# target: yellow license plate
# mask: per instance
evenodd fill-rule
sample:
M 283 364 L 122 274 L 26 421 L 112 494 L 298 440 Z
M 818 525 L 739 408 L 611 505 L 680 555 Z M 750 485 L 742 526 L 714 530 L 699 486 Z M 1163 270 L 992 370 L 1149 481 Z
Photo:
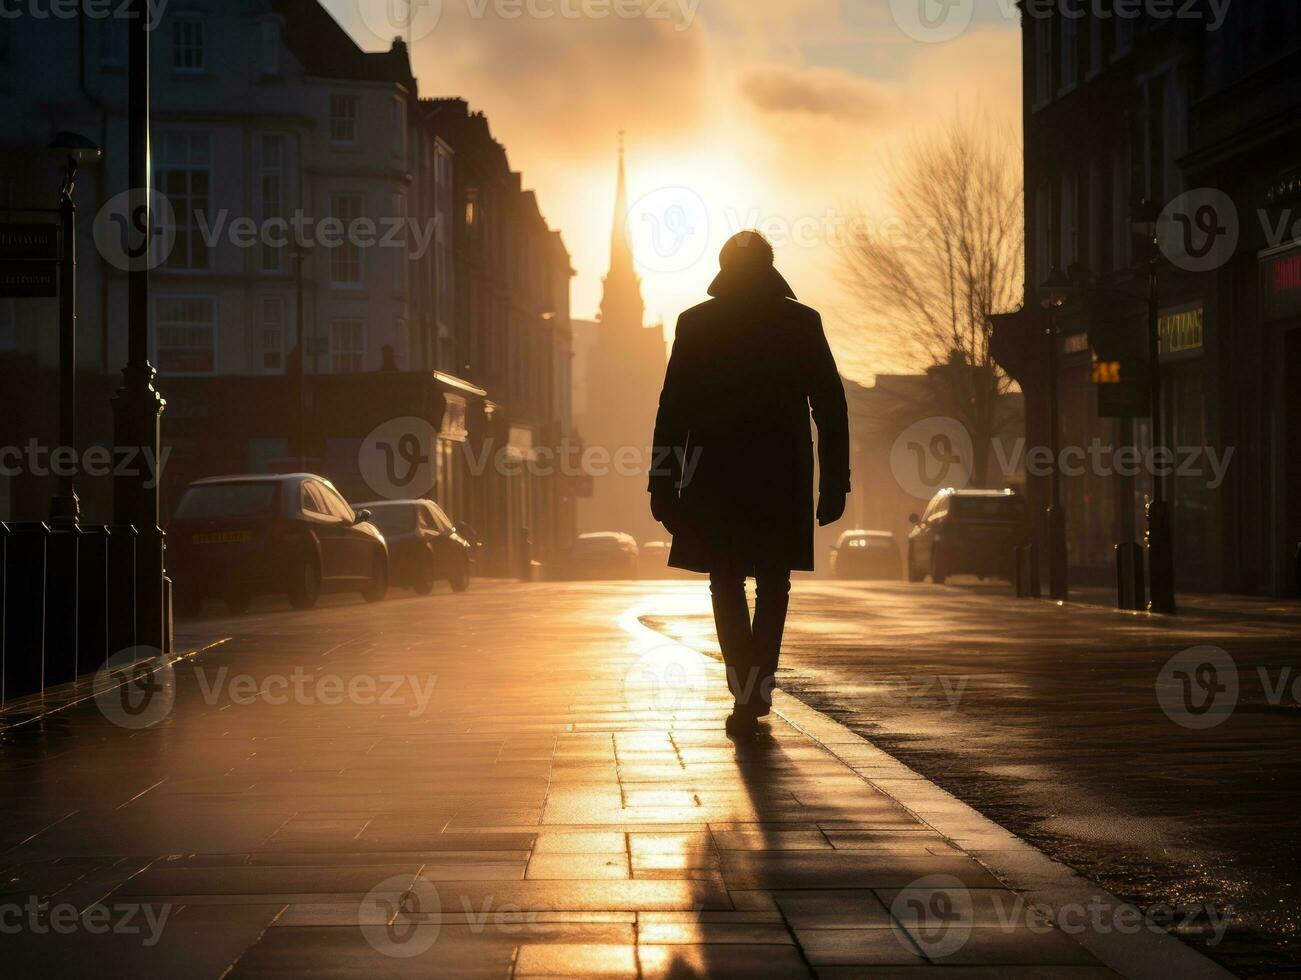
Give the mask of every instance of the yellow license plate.
M 228 531 L 193 534 L 192 541 L 195 545 L 210 544 L 244 543 L 251 540 L 251 531 Z

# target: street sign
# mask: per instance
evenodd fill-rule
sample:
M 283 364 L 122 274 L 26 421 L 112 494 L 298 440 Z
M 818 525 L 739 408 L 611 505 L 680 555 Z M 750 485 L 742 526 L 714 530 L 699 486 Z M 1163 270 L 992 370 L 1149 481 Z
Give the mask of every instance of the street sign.
M 58 266 L 46 261 L 8 261 L 0 261 L 0 298 L 50 298 L 58 295 Z
M 60 226 L 51 223 L 35 224 L 0 223 L 0 261 L 7 262 L 13 260 L 35 262 L 39 261 L 50 262 L 60 260 Z

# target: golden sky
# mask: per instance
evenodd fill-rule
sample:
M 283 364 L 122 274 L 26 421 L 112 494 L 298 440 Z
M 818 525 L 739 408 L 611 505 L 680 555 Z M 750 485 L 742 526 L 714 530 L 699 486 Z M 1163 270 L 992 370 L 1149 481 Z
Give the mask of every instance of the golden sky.
M 859 379 L 901 367 L 880 354 L 864 355 L 855 340 L 853 306 L 837 281 L 835 241 L 856 206 L 883 217 L 882 165 L 888 157 L 956 111 L 980 105 L 993 116 L 1019 126 L 1020 84 L 1019 27 L 997 3 L 949 41 L 919 41 L 900 25 L 896 12 L 923 0 L 442 0 L 417 1 L 411 27 L 413 62 L 423 96 L 457 95 L 487 114 L 492 130 L 574 255 L 573 311 L 577 318 L 595 314 L 608 259 L 619 129 L 626 130 L 630 217 L 650 323 L 663 319 L 670 338 L 677 314 L 704 298 L 722 242 L 735 231 L 756 225 L 773 239 L 778 261 L 802 301 L 821 308 L 845 375 Z M 405 7 L 401 0 L 325 0 L 325 4 L 366 49 L 383 48 L 394 34 L 391 11 Z

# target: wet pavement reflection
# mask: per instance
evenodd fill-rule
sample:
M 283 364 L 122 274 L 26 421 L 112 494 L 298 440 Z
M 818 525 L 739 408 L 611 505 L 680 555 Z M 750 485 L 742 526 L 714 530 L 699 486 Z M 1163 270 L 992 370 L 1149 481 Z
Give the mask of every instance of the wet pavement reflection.
M 1139 905 L 1204 903 L 1233 918 L 1229 932 L 1219 944 L 1203 929 L 1188 937 L 1239 973 L 1266 972 L 1301 961 L 1296 897 L 1301 878 L 1301 828 L 1296 817 L 1301 796 L 1291 765 L 1301 751 L 1301 707 L 1293 689 L 1301 670 L 1301 605 L 1276 601 L 1191 599 L 1177 619 L 1124 614 L 1099 606 L 1011 600 L 1003 587 L 972 582 L 953 585 L 799 582 L 795 588 L 780 684 L 861 734 L 1016 834 Z M 1159 682 L 1187 680 L 1197 707 L 1198 663 L 1182 678 L 1179 657 L 1209 646 L 1228 654 L 1218 684 L 1233 673 L 1235 697 L 1203 720 L 1163 700 Z M 718 655 L 707 608 L 647 621 L 687 644 Z

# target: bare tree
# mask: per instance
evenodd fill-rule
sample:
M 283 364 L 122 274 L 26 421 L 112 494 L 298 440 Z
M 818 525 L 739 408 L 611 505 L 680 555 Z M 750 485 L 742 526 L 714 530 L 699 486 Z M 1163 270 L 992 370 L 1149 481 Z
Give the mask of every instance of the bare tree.
M 936 407 L 965 425 L 973 438 L 973 480 L 984 483 L 992 440 L 1004 422 L 999 412 L 1010 381 L 990 356 L 991 314 L 1010 311 L 1020 304 L 1023 295 L 1024 209 L 1020 144 L 1006 128 L 991 124 L 986 112 L 957 112 L 933 134 L 915 140 L 899 159 L 888 163 L 890 218 L 876 222 L 858 213 L 840 249 L 842 279 L 860 305 L 859 343 L 869 350 L 884 348 L 933 377 Z

